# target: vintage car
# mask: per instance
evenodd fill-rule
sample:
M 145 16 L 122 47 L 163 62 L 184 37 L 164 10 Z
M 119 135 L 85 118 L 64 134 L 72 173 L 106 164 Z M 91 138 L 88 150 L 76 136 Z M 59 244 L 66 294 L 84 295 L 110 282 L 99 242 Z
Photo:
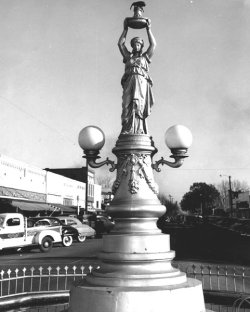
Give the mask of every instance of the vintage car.
M 104 234 L 110 233 L 114 227 L 115 224 L 113 220 L 106 216 L 101 215 L 97 215 L 96 217 L 95 226 L 96 235 L 97 237 L 101 237 Z
M 63 224 L 58 218 L 54 217 L 37 217 L 35 218 L 31 218 L 28 220 L 33 222 L 35 227 L 44 228 L 52 228 L 56 226 L 61 228 L 62 238 L 62 242 L 63 246 L 68 247 L 72 245 L 73 239 L 77 239 L 78 235 L 78 231 L 73 227 L 72 226 Z
M 12 248 L 20 248 L 25 247 L 32 248 L 39 247 L 42 252 L 47 252 L 51 250 L 53 243 L 57 243 L 62 242 L 62 228 L 57 226 L 48 228 L 41 228 L 32 226 L 28 227 L 27 223 L 27 219 L 22 214 L 18 213 L 2 213 L 0 216 L 0 250 Z
M 65 216 L 58 216 L 57 218 L 65 225 L 69 225 L 73 227 L 78 231 L 78 235 L 77 240 L 80 242 L 84 242 L 87 236 L 88 237 L 94 237 L 96 233 L 94 229 L 87 225 L 82 223 L 82 222 L 75 217 Z

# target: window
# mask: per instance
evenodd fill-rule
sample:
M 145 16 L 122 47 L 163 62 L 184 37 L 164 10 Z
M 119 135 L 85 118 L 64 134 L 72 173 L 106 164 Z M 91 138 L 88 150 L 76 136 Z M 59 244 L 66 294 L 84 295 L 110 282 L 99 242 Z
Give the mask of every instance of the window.
M 20 225 L 20 219 L 18 218 L 11 218 L 7 220 L 7 226 L 15 226 Z
M 72 206 L 73 204 L 73 200 L 68 198 L 64 198 L 63 201 L 63 205 L 68 206 Z
M 61 223 L 57 220 L 51 220 L 51 225 L 55 226 L 59 226 L 60 224 Z
M 36 222 L 35 225 L 36 226 L 50 226 L 50 225 L 49 221 L 45 220 L 40 220 Z

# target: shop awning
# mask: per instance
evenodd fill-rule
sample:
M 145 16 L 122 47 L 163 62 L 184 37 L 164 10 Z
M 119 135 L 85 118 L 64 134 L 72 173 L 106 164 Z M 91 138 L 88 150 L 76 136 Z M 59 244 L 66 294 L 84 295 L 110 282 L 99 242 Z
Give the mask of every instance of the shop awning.
M 77 207 L 66 206 L 61 204 L 56 204 L 40 203 L 36 203 L 24 201 L 19 201 L 13 200 L 11 204 L 14 207 L 18 208 L 22 210 L 29 211 L 49 211 L 51 212 L 56 211 L 72 213 L 76 213 L 77 209 Z
M 76 213 L 77 209 L 77 207 L 67 206 L 60 204 L 53 204 L 55 203 L 49 205 L 53 208 L 54 211 L 57 207 L 58 211 L 60 208 L 60 211 L 65 212 L 67 212 Z
M 22 210 L 31 211 L 53 211 L 54 209 L 51 205 L 44 203 L 35 203 L 23 201 L 17 201 L 13 200 L 11 204 L 13 206 L 18 208 Z

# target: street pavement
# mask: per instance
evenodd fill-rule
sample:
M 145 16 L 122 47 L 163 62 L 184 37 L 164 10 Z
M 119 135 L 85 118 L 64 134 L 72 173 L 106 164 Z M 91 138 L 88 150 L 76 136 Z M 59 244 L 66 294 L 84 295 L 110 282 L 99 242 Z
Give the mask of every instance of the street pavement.
M 7 268 L 24 266 L 41 265 L 46 266 L 63 264 L 72 266 L 73 265 L 89 263 L 99 263 L 98 254 L 101 250 L 102 246 L 102 238 L 98 239 L 88 239 L 81 243 L 75 242 L 69 247 L 64 247 L 60 245 L 54 246 L 50 252 L 46 253 L 41 252 L 39 249 L 34 249 L 30 251 L 22 250 L 17 251 L 15 250 L 8 250 L 0 251 L 0 270 Z M 187 266 L 202 263 L 206 265 L 211 264 L 216 265 L 241 266 L 250 267 L 250 256 L 247 262 L 250 248 L 246 248 L 245 241 L 243 245 L 238 244 L 237 249 L 233 243 L 231 245 L 233 249 L 228 248 L 223 250 L 224 257 L 218 257 L 219 250 L 211 250 L 209 246 L 203 245 L 203 248 L 195 244 L 186 243 L 186 246 L 183 247 L 183 242 L 174 242 L 171 246 L 176 252 L 175 261 L 184 261 Z M 247 257 L 243 263 L 240 262 L 243 254 Z M 191 247 L 187 250 L 187 246 Z M 240 255 L 241 257 L 235 258 Z
M 53 246 L 52 250 L 50 252 L 46 253 L 41 252 L 39 249 L 33 249 L 29 251 L 22 249 L 16 251 L 15 249 L 5 250 L 0 252 L 0 269 L 5 268 L 6 266 L 10 267 L 15 266 L 38 265 L 40 264 L 44 266 L 46 265 L 65 264 L 71 265 L 79 263 L 94 261 L 96 262 L 98 253 L 101 249 L 102 239 L 87 239 L 82 243 L 75 242 L 69 247 L 64 247 L 60 245 Z

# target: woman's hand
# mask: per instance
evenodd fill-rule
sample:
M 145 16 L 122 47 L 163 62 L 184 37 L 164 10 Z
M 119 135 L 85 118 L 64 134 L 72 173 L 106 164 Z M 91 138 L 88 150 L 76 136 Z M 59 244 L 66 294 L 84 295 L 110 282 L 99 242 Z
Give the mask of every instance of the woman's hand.
M 147 30 L 151 29 L 151 20 L 149 19 L 147 19 L 147 23 L 146 28 Z

